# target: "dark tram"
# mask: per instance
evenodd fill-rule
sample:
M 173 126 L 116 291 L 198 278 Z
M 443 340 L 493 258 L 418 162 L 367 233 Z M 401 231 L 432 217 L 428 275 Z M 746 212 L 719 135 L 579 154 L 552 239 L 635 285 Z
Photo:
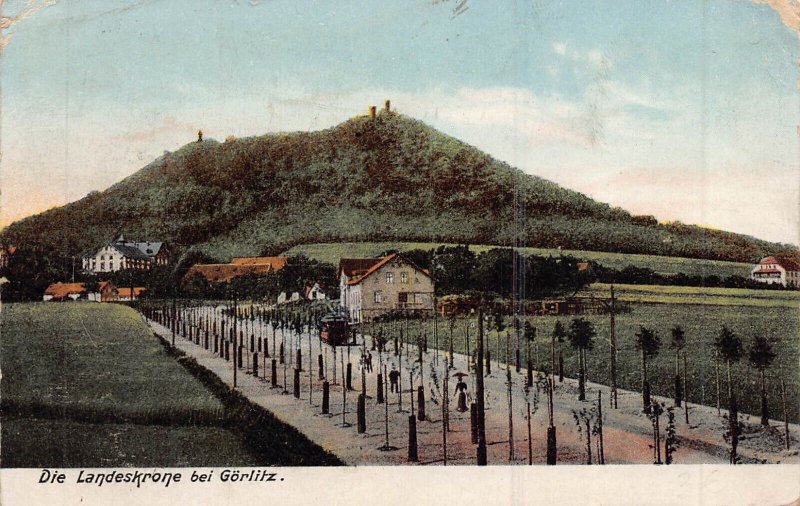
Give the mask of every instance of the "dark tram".
M 320 339 L 327 344 L 333 346 L 348 345 L 349 330 L 348 321 L 345 316 L 334 314 L 330 314 L 323 317 L 319 322 Z

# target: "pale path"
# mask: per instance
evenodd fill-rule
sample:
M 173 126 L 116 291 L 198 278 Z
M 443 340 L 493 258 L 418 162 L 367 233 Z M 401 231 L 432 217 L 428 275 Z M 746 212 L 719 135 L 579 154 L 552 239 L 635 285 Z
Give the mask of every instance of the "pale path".
M 414 389 L 420 382 L 417 347 L 408 344 L 401 359 L 388 350 L 381 354 L 373 350 L 373 373 L 366 373 L 366 434 L 358 434 L 356 427 L 356 402 L 361 389 L 361 373 L 357 365 L 362 347 L 351 346 L 352 390 L 347 392 L 344 426 L 342 412 L 342 359 L 347 363 L 347 348 L 340 348 L 337 357 L 337 384 L 333 384 L 332 351 L 317 339 L 303 333 L 300 340 L 303 368 L 300 377 L 300 400 L 292 395 L 293 373 L 291 365 L 287 366 L 288 395 L 282 387 L 270 389 L 268 358 L 266 373 L 263 367 L 263 354 L 259 353 L 259 378 L 240 368 L 237 373 L 237 389 L 251 401 L 264 408 L 349 465 L 388 465 L 407 464 L 411 380 L 408 364 L 416 365 Z M 587 402 L 577 402 L 577 381 L 565 378 L 564 383 L 556 383 L 554 416 L 558 434 L 559 463 L 586 463 L 586 443 L 578 434 L 572 412 L 595 404 L 598 388 L 603 393 L 605 463 L 653 463 L 652 425 L 640 411 L 640 393 L 619 390 L 619 410 L 610 409 L 608 402 L 609 387 L 588 382 Z M 524 367 L 519 375 L 512 370 L 515 454 L 513 461 L 509 460 L 509 441 L 506 374 L 493 359 L 491 376 L 486 377 L 486 427 L 489 464 L 527 464 L 528 450 Z M 674 457 L 676 463 L 728 463 L 727 450 L 722 436 L 725 420 L 717 416 L 715 408 L 690 404 L 691 430 L 683 423 L 683 410 L 675 409 L 677 436 L 693 441 L 682 442 Z M 431 349 L 424 356 L 424 377 L 426 420 L 417 422 L 419 464 L 443 464 L 442 402 L 440 386 L 445 370 L 445 354 Z M 448 464 L 475 464 L 475 446 L 471 441 L 469 412 L 456 412 L 455 377 L 449 377 L 451 431 L 447 435 Z M 175 340 L 176 347 L 195 359 L 229 386 L 233 385 L 233 365 L 213 352 L 213 338 L 210 351 L 178 335 Z M 399 408 L 397 394 L 388 393 L 389 451 L 381 450 L 385 443 L 385 419 L 387 405 L 376 403 L 377 374 L 382 361 L 388 369 L 402 365 L 402 412 Z M 532 451 L 534 464 L 544 464 L 546 452 L 544 433 L 547 425 L 546 397 L 543 392 L 538 395 L 538 408 L 532 416 Z M 331 378 L 329 415 L 321 415 L 322 381 L 318 380 L 317 356 L 320 352 L 326 356 L 326 375 Z M 739 453 L 746 458 L 765 459 L 769 462 L 798 462 L 797 452 L 764 453 L 748 448 L 743 440 Z M 273 339 L 280 345 L 281 333 L 274 337 L 270 327 L 259 328 L 256 322 L 255 334 L 266 336 L 271 348 Z M 172 332 L 162 325 L 147 321 L 154 331 L 169 342 Z M 457 371 L 467 372 L 465 355 L 456 354 L 454 364 Z M 312 373 L 309 379 L 308 344 L 312 346 Z M 287 362 L 294 363 L 294 355 L 288 351 L 291 342 L 287 334 Z M 431 377 L 431 361 L 439 361 L 433 368 L 439 376 L 435 383 Z M 283 385 L 283 365 L 278 365 L 278 384 Z M 795 438 L 800 437 L 800 427 L 792 423 L 791 430 Z M 666 416 L 661 416 L 662 438 L 666 424 Z M 469 393 L 473 390 L 473 380 L 467 377 Z M 245 367 L 250 361 L 251 354 L 245 353 Z M 313 387 L 309 403 L 309 381 Z M 596 439 L 593 435 L 592 446 L 596 450 Z M 670 406 L 672 400 L 660 398 Z M 386 348 L 394 350 L 390 341 Z

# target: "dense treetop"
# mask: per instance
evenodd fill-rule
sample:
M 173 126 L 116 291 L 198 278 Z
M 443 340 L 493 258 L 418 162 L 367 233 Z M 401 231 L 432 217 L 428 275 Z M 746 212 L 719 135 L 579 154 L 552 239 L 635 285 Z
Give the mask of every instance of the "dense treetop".
M 218 142 L 211 140 L 190 143 L 175 152 L 165 154 L 131 176 L 104 191 L 92 193 L 78 201 L 14 223 L 0 234 L 5 241 L 57 250 L 63 255 L 78 255 L 121 232 L 138 240 L 162 240 L 185 251 L 196 251 L 225 262 L 234 255 L 275 254 L 297 244 L 312 242 L 406 240 L 552 247 L 747 261 L 782 250 L 783 246 L 732 233 L 679 224 L 659 224 L 651 217 L 638 217 L 537 177 L 528 175 L 426 125 L 400 114 L 383 112 L 374 121 L 361 115 L 324 131 L 271 134 Z

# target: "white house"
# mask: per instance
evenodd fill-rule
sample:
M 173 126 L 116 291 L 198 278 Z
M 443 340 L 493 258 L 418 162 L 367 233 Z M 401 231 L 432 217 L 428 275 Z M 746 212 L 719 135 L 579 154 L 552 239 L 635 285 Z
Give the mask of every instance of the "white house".
M 783 286 L 797 287 L 800 286 L 800 264 L 791 259 L 772 256 L 769 256 L 764 258 L 751 269 L 751 280 L 769 284 L 779 284 Z
M 384 257 L 371 259 L 349 258 L 340 259 L 339 275 L 340 285 L 340 306 L 345 315 L 353 322 L 365 321 L 398 310 L 421 311 L 434 311 L 434 283 L 428 271 L 420 268 L 408 260 L 397 254 L 392 254 Z
M 98 273 L 113 272 L 124 269 L 134 269 L 147 270 L 156 265 L 166 265 L 169 260 L 169 254 L 163 242 L 143 242 L 127 241 L 121 234 L 117 239 L 87 254 L 82 257 L 82 267 L 85 272 Z

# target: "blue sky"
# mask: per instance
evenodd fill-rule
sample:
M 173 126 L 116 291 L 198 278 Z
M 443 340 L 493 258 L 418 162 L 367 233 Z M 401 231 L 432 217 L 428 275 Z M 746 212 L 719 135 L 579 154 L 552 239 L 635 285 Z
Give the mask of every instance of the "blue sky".
M 312 130 L 334 125 L 389 97 L 395 107 L 520 168 L 637 213 L 736 231 L 783 242 L 800 243 L 798 210 L 800 175 L 798 67 L 800 37 L 771 6 L 744 1 L 580 2 L 441 0 L 350 2 L 195 0 L 12 0 L 4 5 L 6 45 L 1 58 L 2 109 L 0 225 L 108 186 L 137 170 L 155 157 L 192 140 L 198 127 L 211 137 L 256 135 L 271 131 Z

